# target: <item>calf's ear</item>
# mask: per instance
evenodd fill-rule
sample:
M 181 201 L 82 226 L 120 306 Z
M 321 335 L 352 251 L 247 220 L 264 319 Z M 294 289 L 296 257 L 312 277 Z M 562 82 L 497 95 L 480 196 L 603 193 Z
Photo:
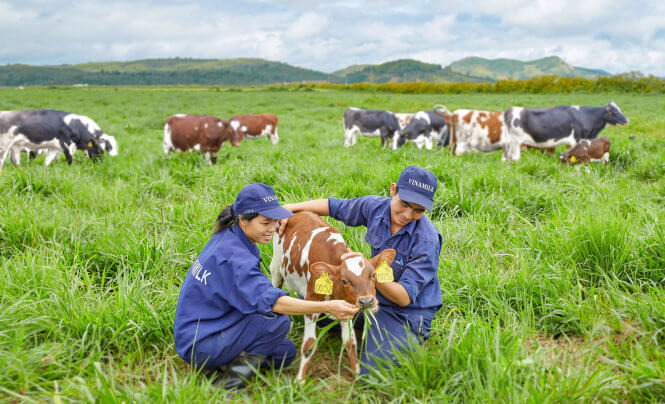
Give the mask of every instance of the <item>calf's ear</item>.
M 391 265 L 396 255 L 396 251 L 393 249 L 387 249 L 382 251 L 370 260 L 372 265 L 376 270 L 384 259 L 387 265 Z
M 315 280 L 322 276 L 322 275 L 325 270 L 331 279 L 340 279 L 340 267 L 321 262 L 317 262 L 310 265 L 309 269 L 311 276 L 310 281 Z

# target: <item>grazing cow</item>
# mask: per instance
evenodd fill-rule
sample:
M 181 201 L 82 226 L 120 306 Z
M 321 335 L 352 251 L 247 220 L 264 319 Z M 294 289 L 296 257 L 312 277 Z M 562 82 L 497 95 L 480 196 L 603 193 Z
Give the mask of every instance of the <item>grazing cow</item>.
M 96 122 L 86 116 L 78 115 L 79 119 L 85 122 L 89 132 L 97 139 L 100 149 L 111 156 L 118 156 L 118 146 L 115 137 L 104 133 Z M 10 155 L 10 159 L 14 166 L 18 166 L 20 163 L 20 152 L 26 152 L 29 159 L 33 159 L 39 154 L 46 153 L 45 165 L 49 165 L 53 161 L 59 157 L 61 151 L 44 149 L 34 150 L 27 148 L 12 148 Z
M 566 152 L 560 154 L 560 162 L 564 164 L 578 164 L 592 162 L 605 162 L 606 166 L 609 162 L 609 152 L 611 144 L 610 139 L 604 136 L 592 140 L 586 139 L 582 139 L 577 145 Z
M 356 141 L 359 133 L 366 137 L 380 137 L 382 148 L 390 141 L 394 145 L 393 141 L 399 134 L 400 127 L 399 122 L 395 114 L 389 111 L 379 110 L 368 110 L 356 108 L 349 108 L 344 112 L 343 123 L 345 131 L 345 137 L 344 146 L 347 147 L 354 145 Z
M 398 137 L 394 140 L 396 143 L 395 148 L 404 146 L 407 142 L 411 141 L 420 149 L 424 145 L 428 150 L 432 150 L 433 142 L 439 142 L 443 137 L 447 138 L 447 127 L 444 118 L 433 111 L 420 111 L 414 115 L 409 124 L 401 130 Z
M 300 212 L 288 219 L 282 236 L 275 235 L 273 242 L 273 258 L 270 265 L 272 284 L 278 288 L 283 286 L 300 294 L 307 300 L 319 301 L 340 299 L 374 312 L 379 308 L 375 290 L 376 278 L 376 270 L 383 261 L 389 266 L 397 253 L 392 249 L 384 250 L 370 260 L 358 253 L 352 253 L 338 230 L 331 226 L 314 213 L 308 212 Z M 301 351 L 302 357 L 297 379 L 301 380 L 305 377 L 308 365 L 316 349 L 316 324 L 319 314 L 305 315 L 305 325 Z M 360 371 L 354 327 L 350 320 L 341 322 L 343 344 L 347 350 L 352 369 L 357 373 Z
M 473 151 L 491 152 L 503 148 L 502 161 L 516 160 L 512 157 L 517 149 L 519 159 L 519 145 L 509 136 L 504 123 L 504 113 L 495 111 L 459 109 L 451 114 L 444 106 L 438 105 L 434 107 L 434 112 L 445 119 L 450 137 L 450 143 L 454 155 L 459 155 Z
M 615 102 L 611 101 L 608 105 L 597 107 L 571 106 L 559 106 L 551 108 L 544 108 L 534 109 L 518 107 L 511 107 L 505 113 L 506 124 L 512 138 L 521 144 L 539 148 L 549 148 L 563 145 L 573 147 L 582 139 L 594 139 L 608 125 L 627 125 L 629 121 Z M 521 156 L 518 148 L 513 157 L 516 161 Z
M 276 115 L 268 113 L 262 114 L 255 114 L 235 115 L 229 119 L 229 123 L 231 130 L 237 132 L 239 138 L 257 139 L 264 136 L 268 135 L 270 141 L 273 146 L 277 145 L 279 140 L 278 135 L 278 119 Z
M 78 149 L 84 150 L 91 159 L 95 160 L 103 154 L 104 150 L 95 134 L 96 123 L 86 116 L 74 114 L 68 112 L 52 110 L 28 110 L 24 111 L 0 111 L 0 171 L 7 156 L 11 156 L 12 163 L 16 165 L 20 164 L 20 151 L 25 150 L 46 150 L 48 154 L 44 164 L 49 165 L 60 152 L 65 154 L 68 164 L 72 164 L 72 154 Z
M 241 139 L 237 132 L 229 130 L 228 122 L 214 116 L 186 114 L 176 114 L 167 119 L 164 126 L 164 135 L 163 150 L 166 155 L 172 150 L 179 151 L 201 151 L 212 164 L 216 163 L 217 154 L 223 143 L 228 140 L 233 147 L 239 147 Z

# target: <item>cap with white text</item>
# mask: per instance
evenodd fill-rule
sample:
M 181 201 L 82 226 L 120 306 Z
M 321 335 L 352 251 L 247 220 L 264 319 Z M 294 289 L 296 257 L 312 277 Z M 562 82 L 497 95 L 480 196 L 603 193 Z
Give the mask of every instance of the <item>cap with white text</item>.
M 432 210 L 434 194 L 437 188 L 437 180 L 435 175 L 429 171 L 419 167 L 413 166 L 407 166 L 401 173 L 397 185 L 399 188 L 398 195 L 401 200 L 417 204 L 428 210 Z
M 271 219 L 284 219 L 293 216 L 293 213 L 281 206 L 273 188 L 267 185 L 260 183 L 251 183 L 242 188 L 238 194 L 232 207 L 235 215 L 245 215 L 253 213 L 257 213 L 262 215 Z

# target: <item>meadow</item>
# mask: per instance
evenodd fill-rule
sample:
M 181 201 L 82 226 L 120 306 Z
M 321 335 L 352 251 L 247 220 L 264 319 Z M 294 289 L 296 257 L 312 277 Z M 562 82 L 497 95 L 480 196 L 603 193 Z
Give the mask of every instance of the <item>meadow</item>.
M 179 287 L 190 265 L 210 237 L 215 217 L 246 183 L 257 181 L 272 185 L 283 203 L 333 196 L 347 198 L 371 194 L 388 196 L 388 188 L 407 164 L 430 169 L 440 180 L 434 207 L 428 215 L 444 237 L 438 272 L 444 299 L 427 345 L 401 358 L 402 367 L 387 369 L 355 382 L 349 380 L 346 359 L 339 362 L 341 343 L 330 334 L 320 344 L 311 378 L 303 386 L 292 383 L 298 365 L 261 375 L 238 401 L 281 402 L 480 402 L 665 401 L 665 127 L 665 96 L 613 93 L 524 94 L 438 94 L 415 95 L 321 89 L 298 91 L 258 88 L 175 87 L 61 88 L 0 89 L 0 110 L 53 108 L 89 115 L 118 140 L 121 155 L 93 164 L 79 151 L 70 167 L 62 159 L 45 168 L 41 157 L 15 168 L 7 161 L 0 176 L 0 402 L 209 402 L 227 397 L 215 380 L 191 370 L 174 352 L 172 325 Z M 502 164 L 499 153 L 452 156 L 448 150 L 418 150 L 410 145 L 398 151 L 380 150 L 378 139 L 359 138 L 355 147 L 343 148 L 342 113 L 347 106 L 405 111 L 425 110 L 440 102 L 448 107 L 503 110 L 511 106 L 602 105 L 615 100 L 630 120 L 628 127 L 609 127 L 602 133 L 613 140 L 610 166 L 563 167 L 556 156 L 526 151 L 517 164 Z M 227 144 L 212 167 L 199 154 L 162 155 L 163 120 L 175 113 L 202 113 L 220 116 L 269 111 L 279 116 L 280 145 L 272 147 L 267 139 L 246 140 L 235 150 Z M 350 228 L 332 220 L 353 249 L 369 255 L 362 228 Z M 303 319 L 292 317 L 292 338 L 299 346 Z M 264 269 L 267 273 L 273 247 L 260 246 Z

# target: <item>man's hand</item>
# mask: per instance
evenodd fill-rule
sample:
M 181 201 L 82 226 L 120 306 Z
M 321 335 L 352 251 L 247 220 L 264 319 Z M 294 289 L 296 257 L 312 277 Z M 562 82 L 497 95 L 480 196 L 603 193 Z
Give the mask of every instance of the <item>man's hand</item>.
M 353 317 L 360 309 L 358 306 L 349 303 L 343 300 L 333 300 L 326 302 L 326 306 L 327 312 L 337 319 L 343 321 L 352 319 Z

